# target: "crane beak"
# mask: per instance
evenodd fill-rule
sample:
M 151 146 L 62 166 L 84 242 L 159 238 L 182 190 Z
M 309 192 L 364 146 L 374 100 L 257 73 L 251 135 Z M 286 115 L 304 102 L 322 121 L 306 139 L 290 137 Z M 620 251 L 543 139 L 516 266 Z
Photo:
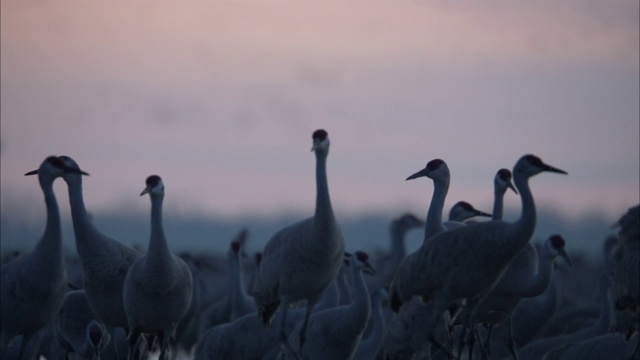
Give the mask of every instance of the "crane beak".
M 482 211 L 478 210 L 476 210 L 476 216 L 490 217 L 494 216 L 492 214 L 486 213 Z
M 73 173 L 82 175 L 89 176 L 89 173 L 86 172 L 78 169 L 66 168 L 65 169 L 65 173 Z
M 546 164 L 543 164 L 543 171 L 558 173 L 567 175 L 569 174 L 565 171 L 554 167 Z
M 148 193 L 149 193 L 150 189 L 148 186 L 147 188 L 146 188 L 141 192 L 139 196 L 142 196 Z
M 509 188 L 516 194 L 518 194 L 518 192 L 514 186 L 510 181 L 508 184 L 508 188 Z
M 563 258 L 565 259 L 565 261 L 570 265 L 568 266 L 572 266 L 572 262 L 570 258 L 564 249 L 560 249 L 559 251 L 559 255 Z
M 363 272 L 369 274 L 373 275 L 377 274 L 377 272 L 369 262 L 365 262 L 365 267 L 363 268 Z
M 427 170 L 426 168 L 425 168 L 413 174 L 406 178 L 406 180 L 410 180 L 415 179 L 417 178 L 426 176 Z
M 34 170 L 28 172 L 24 174 L 25 176 L 36 175 L 38 173 L 38 169 Z

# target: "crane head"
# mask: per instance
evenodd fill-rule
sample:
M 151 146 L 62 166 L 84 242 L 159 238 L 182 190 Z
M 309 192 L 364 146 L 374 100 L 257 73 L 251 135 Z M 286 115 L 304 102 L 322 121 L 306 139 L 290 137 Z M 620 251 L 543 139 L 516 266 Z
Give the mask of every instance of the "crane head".
M 555 234 L 551 236 L 550 236 L 548 242 L 558 256 L 560 256 L 571 266 L 572 266 L 572 262 L 565 250 L 565 241 L 561 235 Z
M 56 176 L 61 176 L 72 173 L 84 175 L 89 175 L 89 174 L 81 170 L 76 166 L 71 166 L 67 164 L 64 160 L 57 156 L 51 156 L 47 157 L 43 162 L 38 169 L 30 171 L 23 175 L 27 176 L 39 174 L 41 170 L 52 174 Z
M 451 209 L 449 215 L 449 220 L 452 221 L 463 222 L 463 221 L 476 216 L 492 217 L 492 215 L 474 208 L 471 204 L 465 201 L 458 201 Z
M 161 178 L 157 175 L 150 175 L 146 180 L 146 188 L 141 192 L 140 196 L 144 195 L 148 193 L 153 194 L 163 194 L 164 192 L 164 186 Z
M 568 174 L 566 171 L 556 168 L 543 162 L 540 158 L 532 154 L 528 154 L 521 157 L 518 161 L 514 167 L 513 172 L 514 177 L 521 176 L 527 178 L 533 176 L 542 172 L 552 172 L 562 174 Z
M 429 177 L 435 181 L 440 180 L 448 182 L 450 177 L 450 175 L 448 167 L 444 161 L 440 159 L 436 159 L 429 161 L 423 169 L 413 174 L 406 178 L 406 180 L 410 180 L 415 179 L 421 177 Z
M 317 151 L 327 153 L 330 143 L 327 132 L 323 129 L 319 129 L 314 131 L 312 135 L 313 144 L 311 150 L 312 151 Z
M 505 168 L 501 168 L 497 173 L 494 179 L 494 187 L 495 191 L 500 193 L 505 192 L 509 187 L 514 193 L 518 194 L 518 192 L 514 186 L 512 182 L 512 175 L 511 171 Z

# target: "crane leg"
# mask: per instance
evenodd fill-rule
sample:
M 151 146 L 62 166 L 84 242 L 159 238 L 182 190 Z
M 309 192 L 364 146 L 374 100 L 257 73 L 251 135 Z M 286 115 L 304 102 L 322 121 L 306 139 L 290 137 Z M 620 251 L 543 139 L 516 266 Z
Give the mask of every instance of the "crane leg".
M 516 349 L 516 344 L 513 335 L 513 329 L 512 320 L 511 316 L 509 316 L 507 322 L 508 320 L 508 327 L 509 333 L 508 337 L 509 345 L 509 349 L 514 359 L 515 360 L 519 360 L 519 358 Z
M 130 360 L 134 360 L 134 352 L 136 348 L 136 345 L 141 334 L 141 331 L 136 327 L 132 327 L 129 334 L 128 338 L 129 346 L 129 350 L 127 359 Z
M 489 359 L 491 352 L 491 336 L 493 328 L 493 325 L 489 324 L 485 324 L 487 331 L 487 335 L 485 340 L 483 344 L 479 330 L 476 328 L 477 339 L 480 345 L 481 352 L 481 356 L 482 360 L 486 360 Z

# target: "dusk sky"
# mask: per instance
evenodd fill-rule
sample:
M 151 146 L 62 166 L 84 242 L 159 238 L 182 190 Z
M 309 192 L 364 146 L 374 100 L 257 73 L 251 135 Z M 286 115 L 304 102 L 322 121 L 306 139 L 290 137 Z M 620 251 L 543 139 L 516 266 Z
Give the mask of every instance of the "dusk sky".
M 51 154 L 72 156 L 90 176 L 84 179 L 85 200 L 90 211 L 149 211 L 149 199 L 139 197 L 148 174 L 160 174 L 166 186 L 165 216 L 199 214 L 232 218 L 248 214 L 275 215 L 287 210 L 311 215 L 315 201 L 314 164 L 311 134 L 317 128 L 327 129 L 331 142 L 327 173 L 335 212 L 342 217 L 370 211 L 394 214 L 408 209 L 424 216 L 434 185 L 425 179 L 404 181 L 435 157 L 446 160 L 452 175 L 446 209 L 461 199 L 491 212 L 493 176 L 500 167 L 512 168 L 519 156 L 531 152 L 570 175 L 543 174 L 530 180 L 538 204 L 551 206 L 569 217 L 599 212 L 613 220 L 640 201 L 639 8 L 638 0 L 582 1 L 198 1 L 1 1 L 1 207 L 3 212 L 21 209 L 35 216 L 44 216 L 42 195 L 35 177 L 23 177 Z M 64 217 L 69 215 L 65 183 L 58 179 L 55 186 Z M 519 198 L 509 193 L 506 205 L 519 209 Z

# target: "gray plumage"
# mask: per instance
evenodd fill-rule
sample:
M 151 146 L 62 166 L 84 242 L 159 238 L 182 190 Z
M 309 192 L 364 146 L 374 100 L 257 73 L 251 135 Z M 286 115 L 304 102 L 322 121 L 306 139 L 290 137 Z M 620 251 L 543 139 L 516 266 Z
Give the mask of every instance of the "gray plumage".
M 503 168 L 499 169 L 494 178 L 494 200 L 492 216 L 492 220 L 502 220 L 504 207 L 503 203 L 504 196 L 507 190 L 507 189 L 511 189 L 514 193 L 518 194 L 518 193 L 512 182 L 512 174 L 510 170 Z
M 512 314 L 515 308 L 522 299 L 538 296 L 546 291 L 553 275 L 554 261 L 560 255 L 571 266 L 571 261 L 564 248 L 566 242 L 558 235 L 552 235 L 545 241 L 542 252 L 538 254 L 533 246 L 529 243 L 516 255 L 497 284 L 478 306 L 475 315 L 475 322 L 488 325 L 490 335 L 492 327 L 501 323 L 506 320 L 509 327 L 509 333 L 508 338 L 510 349 L 514 357 L 517 358 L 512 331 Z
M 91 307 L 87 298 L 84 290 L 69 291 L 65 296 L 63 304 L 54 322 L 54 329 L 57 341 L 67 354 L 76 353 L 80 359 L 99 359 L 101 351 L 109 344 L 111 338 L 105 327 L 96 320 L 96 316 Z
M 242 272 L 241 257 L 241 245 L 245 240 L 239 241 L 238 240 L 247 236 L 247 229 L 242 229 L 240 233 L 230 244 L 230 248 L 227 255 L 228 263 L 228 290 L 223 298 L 207 307 L 200 316 L 198 327 L 200 335 L 208 329 L 215 326 L 232 321 L 248 313 L 256 311 L 255 303 L 251 297 L 245 291 Z
M 375 360 L 382 347 L 386 326 L 387 326 L 383 312 L 383 307 L 388 306 L 389 296 L 387 287 L 382 286 L 371 291 L 370 298 L 371 308 L 371 312 L 367 327 L 370 328 L 368 336 L 364 334 L 353 357 L 353 360 Z
M 408 231 L 414 229 L 424 226 L 424 222 L 412 214 L 406 213 L 401 216 L 392 220 L 389 227 L 391 246 L 389 253 L 379 259 L 375 265 L 378 270 L 378 274 L 375 278 L 374 282 L 375 286 L 380 286 L 380 284 L 390 284 L 395 274 L 396 269 L 406 256 L 406 251 L 405 236 Z
M 147 254 L 134 262 L 130 268 L 125 279 L 123 292 L 125 309 L 129 326 L 129 334 L 130 356 L 141 333 L 154 334 L 159 338 L 161 345 L 160 360 L 164 360 L 168 349 L 169 341 L 174 335 L 178 323 L 185 315 L 190 305 L 192 296 L 192 276 L 189 268 L 183 260 L 170 252 L 164 232 L 162 221 L 162 204 L 164 197 L 164 185 L 160 177 L 156 175 L 147 177 L 146 186 L 140 195 L 149 194 L 151 201 L 151 231 Z
M 264 326 L 261 317 L 255 312 L 240 317 L 234 321 L 213 327 L 204 332 L 199 340 L 194 353 L 194 360 L 273 360 L 277 356 L 281 349 L 279 329 Z M 338 293 L 335 280 L 312 311 L 317 312 L 332 308 L 338 305 Z M 290 333 L 298 323 L 304 319 L 306 309 L 290 309 L 288 314 L 285 326 L 285 332 Z M 283 313 L 282 308 L 274 314 L 274 321 L 279 323 Z
M 20 257 L 13 261 L 2 265 L 1 273 L 0 326 L 0 349 L 4 358 L 6 350 L 13 338 L 23 334 L 20 356 L 22 355 L 29 341 L 36 332 L 50 323 L 56 315 L 61 305 L 67 289 L 67 278 L 64 261 L 59 208 L 53 188 L 54 181 L 66 173 L 79 171 L 68 167 L 57 156 L 49 156 L 42 163 L 38 169 L 24 175 L 38 175 L 38 179 L 45 198 L 47 217 L 44 233 L 31 253 Z
M 466 303 L 470 315 L 474 314 L 477 304 L 490 292 L 513 258 L 529 241 L 535 228 L 536 220 L 535 203 L 528 184 L 529 178 L 541 172 L 546 171 L 566 174 L 565 172 L 543 163 L 539 158 L 533 155 L 525 155 L 518 160 L 513 170 L 514 182 L 520 193 L 522 205 L 522 214 L 516 222 L 493 221 L 474 224 L 438 234 L 403 261 L 396 275 L 392 288 L 391 303 L 396 311 L 415 294 L 426 300 L 435 301 L 435 309 L 433 317 L 426 325 L 431 330 L 443 312 L 453 305 Z M 468 318 L 466 322 L 470 324 L 473 320 Z
M 425 230 L 423 243 L 433 236 L 439 233 L 448 230 L 443 226 L 442 216 L 444 205 L 450 182 L 450 172 L 446 163 L 440 159 L 435 159 L 428 162 L 423 169 L 409 176 L 406 180 L 410 180 L 422 177 L 427 177 L 433 180 L 434 188 L 431 199 L 425 222 Z
M 308 338 L 303 347 L 296 347 L 299 342 L 299 337 L 304 330 L 303 323 L 298 324 L 289 337 L 289 342 L 298 356 L 291 357 L 310 360 L 339 359 L 350 360 L 353 356 L 361 339 L 370 315 L 371 307 L 368 290 L 362 272 L 373 272 L 373 269 L 369 263 L 367 254 L 363 252 L 356 252 L 350 259 L 352 280 L 354 291 L 354 296 L 351 304 L 337 307 L 314 313 L 310 318 L 308 324 Z
M 517 351 L 521 360 L 536 360 L 545 358 L 549 353 L 562 351 L 572 345 L 574 345 L 591 338 L 608 332 L 611 324 L 611 302 L 609 292 L 613 280 L 611 274 L 607 273 L 602 275 L 598 284 L 601 301 L 601 311 L 600 315 L 596 321 L 590 325 L 578 331 L 571 333 L 552 337 L 548 337 L 537 340 L 530 343 Z
M 289 305 L 292 301 L 307 300 L 307 306 L 300 343 L 304 343 L 306 334 L 306 324 L 315 304 L 336 277 L 343 260 L 345 245 L 342 233 L 335 219 L 330 199 L 326 170 L 326 162 L 329 150 L 329 138 L 325 130 L 317 130 L 312 134 L 313 144 L 312 149 L 316 157 L 316 203 L 314 216 L 280 230 L 269 240 L 264 249 L 261 263 L 255 279 L 251 293 L 255 300 L 258 311 L 265 324 L 269 323 L 276 310 L 280 307 L 284 309 L 279 331 L 282 342 L 286 343 L 287 336 L 284 332 L 284 325 Z
M 475 208 L 469 203 L 465 201 L 460 201 L 455 203 L 450 210 L 448 217 L 448 221 L 463 223 L 467 220 L 477 216 L 484 217 L 492 217 L 492 214 L 487 213 L 482 211 Z
M 65 174 L 63 178 L 67 184 L 77 253 L 83 268 L 83 282 L 86 295 L 98 319 L 111 329 L 118 327 L 129 329 L 122 296 L 124 281 L 128 270 L 135 261 L 143 256 L 141 252 L 123 244 L 103 234 L 94 224 L 87 212 L 83 197 L 82 178 L 78 172 Z M 61 156 L 67 167 L 79 170 L 78 164 L 71 158 L 67 156 Z

